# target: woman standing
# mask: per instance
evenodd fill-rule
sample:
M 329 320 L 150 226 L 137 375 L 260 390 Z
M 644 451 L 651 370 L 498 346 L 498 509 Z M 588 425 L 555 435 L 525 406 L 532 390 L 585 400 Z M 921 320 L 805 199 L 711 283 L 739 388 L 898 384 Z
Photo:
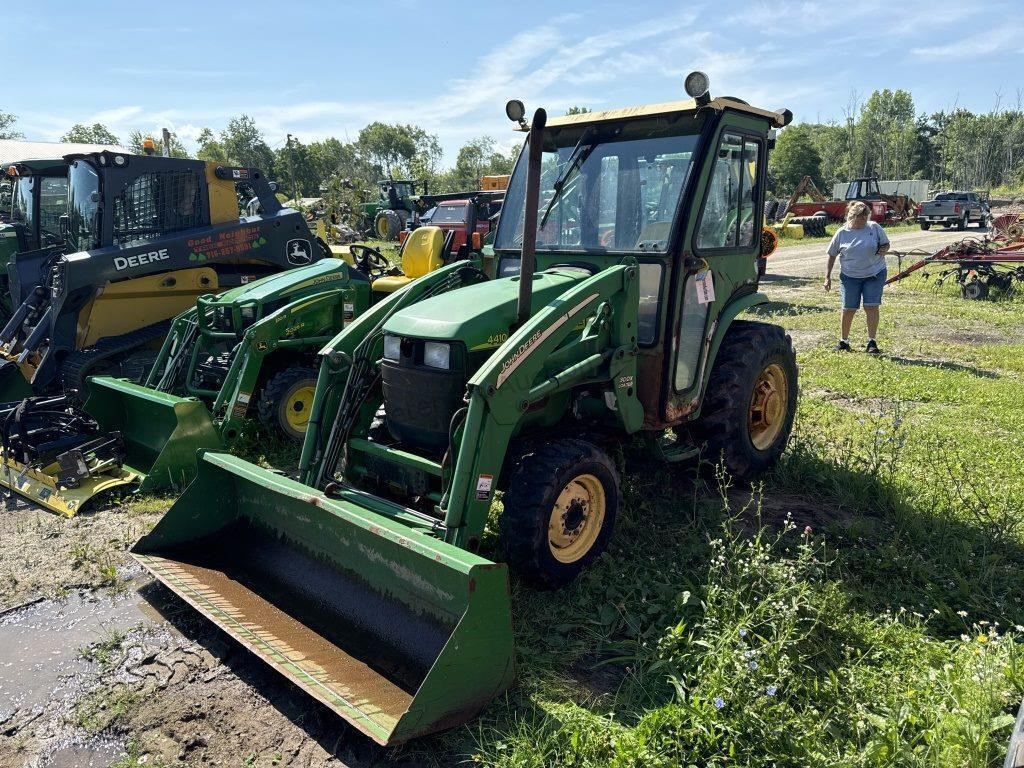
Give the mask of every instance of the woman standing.
M 835 234 L 828 248 L 828 260 L 824 288 L 827 293 L 832 287 L 832 272 L 837 256 L 840 264 L 840 291 L 842 306 L 840 339 L 836 346 L 837 351 L 851 351 L 849 336 L 854 316 L 863 303 L 869 337 L 864 351 L 875 354 L 880 352 L 876 340 L 883 289 L 887 275 L 885 256 L 891 245 L 882 226 L 870 220 L 870 209 L 864 202 L 854 201 L 847 206 L 845 224 Z

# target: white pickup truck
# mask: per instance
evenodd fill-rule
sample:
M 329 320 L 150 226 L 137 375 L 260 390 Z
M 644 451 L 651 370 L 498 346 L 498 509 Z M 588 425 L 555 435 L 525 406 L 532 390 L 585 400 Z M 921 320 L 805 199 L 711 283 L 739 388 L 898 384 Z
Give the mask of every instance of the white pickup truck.
M 987 197 L 983 197 L 975 192 L 955 191 L 937 193 L 933 199 L 922 204 L 917 220 L 922 230 L 928 230 L 934 224 L 943 224 L 948 227 L 955 226 L 959 230 L 964 230 L 969 223 L 977 223 L 980 228 L 987 228 L 991 219 Z

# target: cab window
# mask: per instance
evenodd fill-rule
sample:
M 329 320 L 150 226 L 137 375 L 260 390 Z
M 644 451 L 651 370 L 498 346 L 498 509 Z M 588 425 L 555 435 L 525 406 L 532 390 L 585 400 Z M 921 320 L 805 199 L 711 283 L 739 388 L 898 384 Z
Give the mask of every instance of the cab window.
M 758 177 L 759 143 L 728 132 L 723 136 L 719 146 L 697 232 L 696 247 L 700 250 L 745 248 L 753 245 L 758 229 L 755 219 L 755 208 Z

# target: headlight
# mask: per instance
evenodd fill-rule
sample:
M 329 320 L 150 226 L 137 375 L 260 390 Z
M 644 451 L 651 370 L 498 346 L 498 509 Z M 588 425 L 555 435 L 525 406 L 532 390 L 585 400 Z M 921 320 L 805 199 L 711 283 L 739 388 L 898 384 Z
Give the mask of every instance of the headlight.
M 386 335 L 384 338 L 384 358 L 393 361 L 398 361 L 400 357 L 401 341 L 400 337 L 392 335 Z
M 424 345 L 424 356 L 423 360 L 424 364 L 430 367 L 447 370 L 450 362 L 450 345 L 446 343 L 436 342 L 426 342 Z

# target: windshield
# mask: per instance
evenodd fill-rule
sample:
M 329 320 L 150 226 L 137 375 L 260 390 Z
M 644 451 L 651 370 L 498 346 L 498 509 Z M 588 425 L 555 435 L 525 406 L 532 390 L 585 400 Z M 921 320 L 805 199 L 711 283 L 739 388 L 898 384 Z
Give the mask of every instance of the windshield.
M 33 192 L 35 185 L 35 176 L 22 176 L 17 178 L 12 194 L 12 222 L 25 224 L 31 232 L 34 222 Z
M 666 250 L 674 214 L 689 177 L 700 126 L 690 118 L 684 123 L 632 123 L 619 130 L 603 129 L 586 138 L 577 154 L 577 169 L 571 173 L 573 150 L 580 138 L 579 130 L 546 134 L 541 173 L 537 243 L 538 251 L 659 252 Z M 511 179 L 495 243 L 496 250 L 521 249 L 523 237 L 526 163 L 524 150 Z M 555 183 L 564 175 L 566 180 L 556 197 Z M 540 227 L 539 220 L 550 207 L 545 225 Z
M 62 241 L 60 229 L 60 217 L 67 213 L 68 205 L 68 182 L 66 177 L 43 177 L 39 180 L 40 186 L 39 215 L 39 225 L 41 244 L 45 245 L 58 243 Z
M 436 209 L 431 218 L 431 223 L 435 225 L 445 223 L 454 223 L 465 224 L 467 217 L 467 204 L 463 204 L 454 205 L 439 205 Z
M 99 218 L 98 214 L 100 197 L 99 184 L 99 176 L 89 163 L 82 160 L 76 160 L 69 170 L 69 196 L 70 220 L 69 239 L 72 249 L 76 251 L 90 250 L 98 245 L 99 237 Z

